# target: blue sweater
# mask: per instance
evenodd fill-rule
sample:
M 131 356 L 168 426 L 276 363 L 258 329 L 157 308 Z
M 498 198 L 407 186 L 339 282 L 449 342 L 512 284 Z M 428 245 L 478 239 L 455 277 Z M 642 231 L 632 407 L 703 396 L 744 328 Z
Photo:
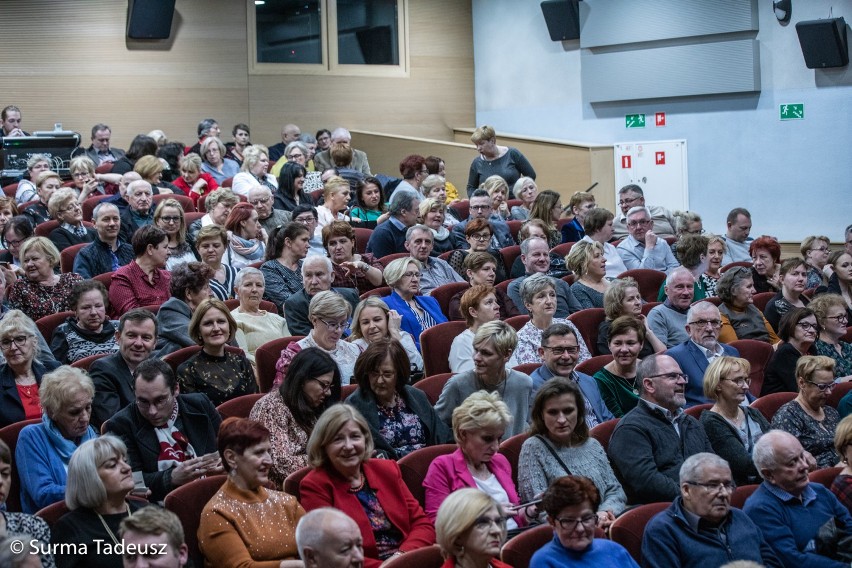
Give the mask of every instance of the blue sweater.
M 808 484 L 817 497 L 805 505 L 791 496 L 783 501 L 777 492 L 781 490 L 769 488 L 766 481 L 747 499 L 743 510 L 761 530 L 765 538 L 786 568 L 845 568 L 848 564 L 815 554 L 812 542 L 820 527 L 833 517 L 839 529 L 844 528 L 848 531 L 852 530 L 852 518 L 847 510 L 828 489 L 819 484 L 813 483 Z
M 671 506 L 654 517 L 645 528 L 642 544 L 642 566 L 649 568 L 702 568 L 708 566 L 721 566 L 735 560 L 750 560 L 770 568 L 781 568 L 781 564 L 765 540 L 760 530 L 745 513 L 738 509 L 732 507 L 724 526 L 728 539 L 727 546 L 718 536 L 714 537 L 706 532 L 699 532 L 692 528 L 684 512 L 682 498 L 678 497 Z
M 528 568 L 563 568 L 567 566 L 574 568 L 638 568 L 638 565 L 625 549 L 621 545 L 609 540 L 596 538 L 586 550 L 579 552 L 565 548 L 556 535 L 552 540 L 534 554 Z

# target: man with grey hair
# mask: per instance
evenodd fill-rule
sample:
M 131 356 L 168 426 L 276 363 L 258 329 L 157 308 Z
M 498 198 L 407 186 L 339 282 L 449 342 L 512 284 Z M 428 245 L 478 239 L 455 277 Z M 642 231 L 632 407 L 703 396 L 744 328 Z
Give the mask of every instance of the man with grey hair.
M 472 193 L 469 202 L 469 218 L 457 224 L 453 227 L 451 235 L 456 249 L 466 250 L 470 248 L 465 232 L 468 224 L 471 220 L 479 218 L 487 220 L 491 224 L 492 234 L 490 249 L 497 250 L 509 246 L 514 246 L 516 243 L 506 222 L 497 214 L 493 210 L 493 202 L 491 197 L 485 189 L 478 189 Z
M 680 468 L 680 494 L 667 509 L 658 514 L 646 525 L 642 542 L 643 566 L 651 568 L 703 568 L 707 566 L 720 566 L 733 560 L 750 560 L 766 567 L 777 568 L 783 566 L 765 540 L 760 530 L 744 512 L 731 506 L 731 496 L 735 490 L 729 463 L 715 454 L 702 452 L 688 457 Z
M 406 233 L 405 247 L 413 257 L 422 264 L 420 284 L 422 294 L 428 295 L 436 288 L 442 285 L 454 282 L 466 282 L 445 260 L 430 256 L 433 250 L 433 234 L 431 229 L 420 223 L 409 228 Z
M 852 527 L 852 517 L 846 507 L 840 503 L 833 493 L 821 484 L 810 482 L 808 474 L 812 458 L 795 436 L 780 430 L 770 430 L 756 442 L 752 454 L 755 465 L 764 481 L 746 501 L 743 510 L 760 529 L 765 538 L 785 567 L 792 568 L 813 567 L 847 567 L 850 561 L 850 551 L 847 543 Z M 838 536 L 844 537 L 837 543 Z
M 693 305 L 688 309 L 686 317 L 686 330 L 690 338 L 665 352 L 677 361 L 682 370 L 689 376 L 686 391 L 686 407 L 712 402 L 704 396 L 703 379 L 707 368 L 712 361 L 721 356 L 739 357 L 739 351 L 732 346 L 718 342 L 721 326 L 721 315 L 718 308 L 712 303 L 708 301 L 702 301 Z
M 694 277 L 688 269 L 681 267 L 671 272 L 666 279 L 664 288 L 666 295 L 665 301 L 651 309 L 647 316 L 648 325 L 660 341 L 670 348 L 690 339 L 686 328 L 688 311 L 694 295 Z
M 353 158 L 350 167 L 366 176 L 372 176 L 366 152 L 352 148 Z M 334 168 L 334 164 L 331 158 L 329 149 L 317 153 L 314 157 L 314 163 L 317 171 L 323 171 L 329 169 Z M 346 128 L 339 127 L 331 132 L 331 144 L 339 143 L 340 144 L 351 145 L 351 134 Z
M 94 208 L 93 217 L 96 231 L 96 235 L 93 241 L 78 251 L 73 263 L 73 272 L 79 274 L 85 279 L 116 270 L 122 266 L 129 264 L 135 257 L 131 244 L 120 240 L 121 218 L 119 209 L 114 203 L 101 202 Z
M 624 488 L 630 504 L 640 504 L 674 500 L 679 494 L 677 479 L 678 473 L 686 458 L 698 452 L 714 452 L 703 427 L 698 420 L 684 413 L 686 377 L 674 359 L 664 354 L 654 354 L 643 359 L 637 367 L 636 382 L 640 389 L 640 396 L 637 406 L 622 417 L 614 431 L 607 451 L 616 473 Z
M 371 235 L 367 243 L 366 252 L 373 254 L 377 259 L 390 254 L 408 252 L 405 245 L 407 229 L 417 223 L 421 198 L 418 193 L 408 190 L 394 191 L 390 198 L 388 209 L 390 216 L 388 220 L 378 225 Z
M 128 184 L 126 198 L 129 206 L 121 214 L 121 226 L 119 237 L 124 242 L 131 242 L 133 234 L 138 228 L 153 224 L 156 206 L 153 202 L 153 193 L 152 186 L 149 182 L 142 180 L 137 180 Z
M 530 314 L 524 303 L 521 293 L 521 286 L 528 277 L 536 273 L 546 274 L 550 268 L 550 262 L 549 247 L 547 241 L 539 237 L 531 237 L 521 242 L 521 258 L 526 270 L 525 275 L 515 279 L 509 284 L 507 292 L 521 314 Z M 579 311 L 583 308 L 576 299 L 568 284 L 562 279 L 554 278 L 557 301 L 557 306 L 554 318 L 566 318 L 572 313 Z
M 641 187 L 635 184 L 629 184 L 620 188 L 618 195 L 619 199 L 618 203 L 620 211 L 613 220 L 613 238 L 620 239 L 626 238 L 629 232 L 627 225 L 627 216 L 630 209 L 636 207 L 648 207 L 653 225 L 648 227 L 657 235 L 663 237 L 676 235 L 674 219 L 670 210 L 660 206 L 647 205 L 644 196 L 644 192 Z
M 100 123 L 93 126 L 91 130 L 91 144 L 88 148 L 78 147 L 72 154 L 73 157 L 80 156 L 86 156 L 93 162 L 96 167 L 106 162 L 114 162 L 125 155 L 125 151 L 117 148 L 111 147 L 110 143 L 111 139 L 111 130 L 109 126 L 105 124 Z
M 309 512 L 300 519 L 295 532 L 295 537 L 299 554 L 306 568 L 361 568 L 364 561 L 363 540 L 358 525 L 344 513 L 337 509 L 329 507 L 322 507 Z
M 290 332 L 294 335 L 308 335 L 313 327 L 308 317 L 308 313 L 310 302 L 314 295 L 322 291 L 332 290 L 340 295 L 351 304 L 353 312 L 360 299 L 357 291 L 350 288 L 332 288 L 333 274 L 333 266 L 331 261 L 328 257 L 314 256 L 308 256 L 302 263 L 301 271 L 303 279 L 303 288 L 288 298 L 284 305 L 284 315 Z
M 102 201 L 102 202 L 115 204 L 122 213 L 129 205 L 126 199 L 127 195 L 127 188 L 131 182 L 143 179 L 139 173 L 133 171 L 129 171 L 120 175 L 117 185 L 118 185 L 118 192 Z
M 628 269 L 635 269 L 642 268 L 669 272 L 680 265 L 675 258 L 668 243 L 653 231 L 651 214 L 647 206 L 632 207 L 627 214 L 627 226 L 630 234 L 617 246 L 617 252 Z
M 284 225 L 292 220 L 292 212 L 273 208 L 274 201 L 272 193 L 268 187 L 255 183 L 248 189 L 247 200 L 258 213 L 258 221 L 266 231 L 268 235 L 272 233 L 272 230 L 279 226 Z

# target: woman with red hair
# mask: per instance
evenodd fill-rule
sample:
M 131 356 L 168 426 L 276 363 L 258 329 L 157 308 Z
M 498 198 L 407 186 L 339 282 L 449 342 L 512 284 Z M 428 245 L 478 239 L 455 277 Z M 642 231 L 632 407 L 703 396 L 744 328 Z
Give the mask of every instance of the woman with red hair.
M 225 224 L 229 241 L 231 266 L 238 271 L 249 264 L 263 260 L 268 237 L 265 230 L 258 221 L 258 213 L 250 203 L 238 203 L 232 209 Z
M 761 236 L 750 243 L 749 252 L 753 261 L 752 269 L 755 293 L 768 292 L 777 292 L 781 290 L 781 277 L 778 269 L 780 261 L 781 249 L 779 243 L 775 238 L 767 236 Z

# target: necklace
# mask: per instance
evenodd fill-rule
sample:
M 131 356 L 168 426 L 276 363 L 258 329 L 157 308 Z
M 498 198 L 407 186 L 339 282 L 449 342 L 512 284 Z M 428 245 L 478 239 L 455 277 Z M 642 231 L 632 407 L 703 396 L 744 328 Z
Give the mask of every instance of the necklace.
M 355 486 L 350 486 L 348 490 L 351 493 L 357 493 L 363 489 L 366 481 L 365 477 L 363 473 L 359 472 L 359 483 Z
M 119 541 L 116 536 L 106 523 L 103 517 L 100 513 L 96 513 L 102 524 L 105 529 L 112 540 L 114 544 L 118 545 Z M 129 504 L 125 503 L 126 511 L 128 517 L 132 517 L 132 514 L 130 510 Z

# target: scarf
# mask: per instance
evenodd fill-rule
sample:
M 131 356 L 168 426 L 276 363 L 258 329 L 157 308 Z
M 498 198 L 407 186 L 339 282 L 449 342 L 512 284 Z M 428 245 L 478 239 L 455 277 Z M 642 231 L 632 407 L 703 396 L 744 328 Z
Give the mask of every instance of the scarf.
M 447 239 L 450 235 L 449 229 L 443 225 L 438 231 L 430 228 L 433 234 L 433 238 L 438 241 L 443 241 Z
M 247 259 L 252 261 L 261 259 L 264 253 L 264 248 L 261 241 L 257 239 L 248 240 L 237 235 L 232 232 L 228 232 L 230 244 L 231 247 L 235 253 Z
M 177 430 L 175 425 L 178 415 L 178 401 L 175 399 L 172 412 L 165 426 L 161 428 L 155 428 L 156 435 L 160 446 L 160 453 L 158 457 L 158 471 L 165 471 L 189 459 L 196 457 L 196 454 L 189 441 L 184 434 Z
M 90 425 L 87 429 L 84 435 L 80 437 L 78 441 L 68 439 L 63 436 L 55 422 L 48 417 L 47 413 L 43 413 L 42 422 L 44 429 L 51 444 L 58 454 L 64 464 L 67 466 L 74 451 L 84 442 L 97 438 L 98 436 L 94 429 Z

